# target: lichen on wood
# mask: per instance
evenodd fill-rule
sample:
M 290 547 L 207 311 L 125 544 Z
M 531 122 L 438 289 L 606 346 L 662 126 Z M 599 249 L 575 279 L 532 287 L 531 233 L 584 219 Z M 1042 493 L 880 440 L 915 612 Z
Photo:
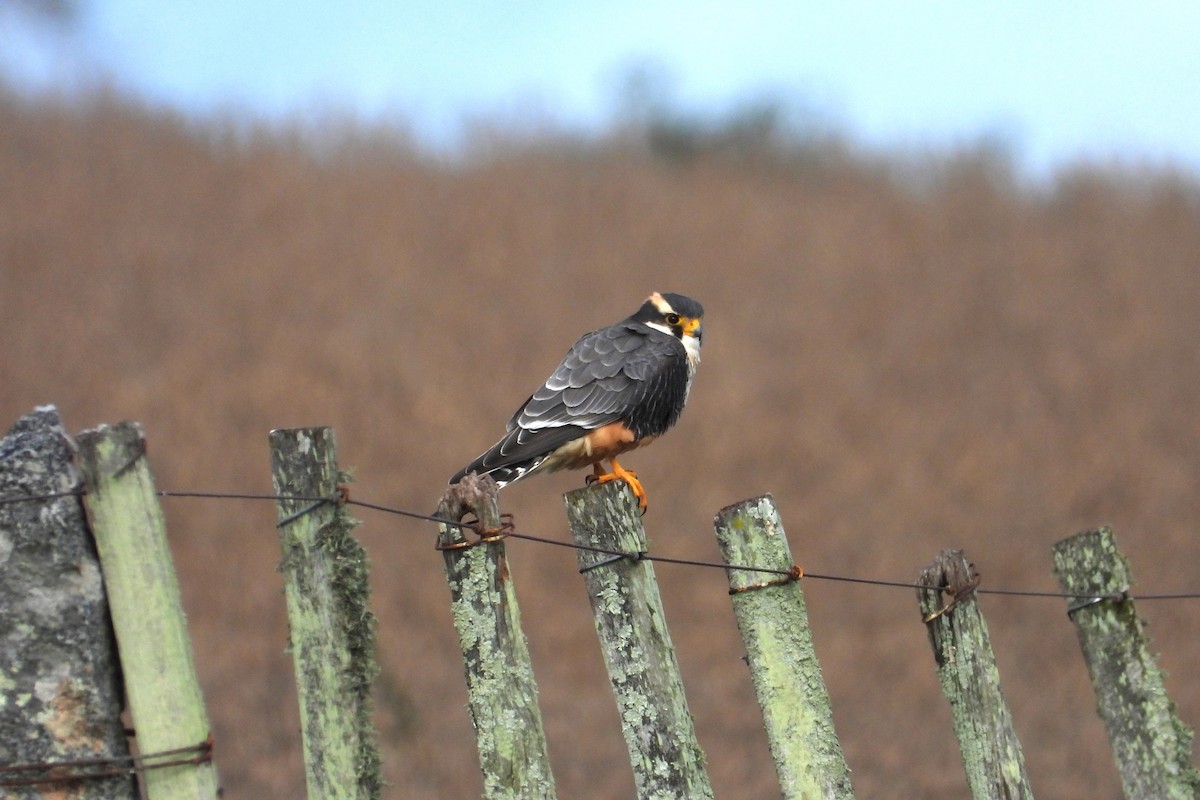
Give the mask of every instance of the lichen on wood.
M 79 497 L 69 493 L 82 491 L 82 479 L 73 464 L 74 449 L 55 408 L 47 405 L 21 418 L 0 442 L 0 497 L 9 502 L 0 503 L 0 763 L 8 765 L 86 758 L 124 757 L 130 754 L 120 717 L 123 704 L 120 670 L 99 561 Z M 134 781 L 127 775 L 77 782 L 1 789 L 0 796 L 17 800 L 46 796 L 69 789 L 72 797 L 90 800 L 137 797 Z
M 974 590 L 978 584 L 978 575 L 961 550 L 945 550 L 918 576 L 918 607 L 926 626 L 942 690 L 949 703 L 968 781 L 974 798 L 1032 798 L 1022 750 L 1014 729 L 1012 717 L 1002 693 L 999 674 L 987 627 Z
M 1126 797 L 1195 800 L 1200 797 L 1200 773 L 1191 765 L 1192 730 L 1182 722 L 1166 692 L 1164 676 L 1145 634 L 1145 627 L 1129 594 L 1134 582 L 1129 565 L 1118 549 L 1112 529 L 1104 527 L 1061 540 L 1053 546 L 1055 572 L 1064 591 L 1074 596 L 1067 601 L 1091 679 L 1100 717 L 1104 720 Z
M 146 456 L 146 443 L 141 427 L 132 421 L 81 432 L 78 437 L 79 459 L 87 491 L 85 505 L 100 556 L 125 677 L 125 687 L 140 752 L 151 753 L 199 746 L 209 740 L 211 733 L 193 660 L 179 588 L 167 540 L 165 523 Z M 210 759 L 143 772 L 142 781 L 148 800 L 179 797 L 199 800 L 216 797 L 219 789 L 215 768 Z
M 521 628 L 516 592 L 502 539 L 480 543 L 478 534 L 457 525 L 440 524 L 438 541 L 443 548 L 446 576 L 450 590 L 452 615 L 463 657 L 471 719 L 474 726 L 484 784 L 484 796 L 492 800 L 551 800 L 556 796 L 527 642 Z M 495 480 L 471 474 L 446 490 L 435 515 L 456 522 L 473 513 L 481 533 L 502 530 Z
M 727 570 L 732 602 L 784 798 L 853 798 L 848 768 L 833 726 L 831 702 L 815 654 L 803 593 L 799 583 L 777 573 L 790 571 L 794 564 L 774 499 L 768 495 L 739 502 L 719 511 L 714 520 L 716 535 Z M 737 566 L 759 567 L 777 572 L 771 573 Z
M 649 547 L 634 495 L 623 482 L 617 481 L 573 491 L 564 496 L 574 543 L 628 554 L 627 559 L 581 549 L 577 551 L 611 683 L 616 698 L 633 770 L 638 797 L 696 799 L 712 797 L 712 791 L 685 697 L 675 651 L 670 638 L 652 563 L 637 557 Z
M 377 670 L 374 654 L 376 620 L 369 607 L 369 563 L 364 550 L 351 534 L 357 524 L 338 501 L 338 486 L 348 478 L 338 469 L 335 434 L 328 428 L 273 430 L 269 436 L 273 483 L 277 494 L 278 528 L 283 554 L 280 569 L 284 576 L 291 645 L 299 699 L 307 781 L 310 796 L 367 800 L 380 797 L 382 783 L 379 754 L 371 717 L 371 685 Z

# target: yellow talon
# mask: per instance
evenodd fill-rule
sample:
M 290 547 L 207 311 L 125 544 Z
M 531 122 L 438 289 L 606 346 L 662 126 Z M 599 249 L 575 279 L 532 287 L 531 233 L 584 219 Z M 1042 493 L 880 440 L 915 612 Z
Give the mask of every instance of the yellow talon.
M 588 483 L 596 482 L 602 484 L 615 480 L 624 480 L 637 498 L 640 511 L 644 515 L 648 508 L 646 493 L 635 472 L 624 469 L 615 459 L 610 459 L 611 471 L 607 473 L 603 473 L 599 463 L 595 464 L 593 468 L 593 475 L 589 477 Z

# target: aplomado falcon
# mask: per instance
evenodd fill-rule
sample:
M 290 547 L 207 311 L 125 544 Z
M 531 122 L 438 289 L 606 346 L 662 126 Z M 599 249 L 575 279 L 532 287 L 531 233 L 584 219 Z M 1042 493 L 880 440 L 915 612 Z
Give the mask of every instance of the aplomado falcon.
M 655 292 L 631 316 L 621 322 L 586 334 L 573 345 L 549 379 L 519 407 L 507 424 L 507 434 L 453 477 L 451 485 L 470 472 L 491 475 L 501 487 L 536 473 L 593 466 L 595 481 L 624 480 L 631 487 L 644 513 L 647 505 L 645 492 L 635 473 L 622 468 L 616 460 L 621 454 L 651 442 L 676 423 L 686 403 L 700 358 L 703 308 L 698 302 L 679 294 Z M 607 459 L 612 467 L 605 473 L 600 464 Z

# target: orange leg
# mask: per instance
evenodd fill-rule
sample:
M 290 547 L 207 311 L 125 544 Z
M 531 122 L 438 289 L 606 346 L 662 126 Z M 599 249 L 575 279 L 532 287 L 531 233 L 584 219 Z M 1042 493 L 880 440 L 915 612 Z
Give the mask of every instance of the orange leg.
M 644 515 L 648 507 L 646 493 L 635 472 L 623 469 L 615 459 L 610 459 L 611 471 L 604 474 L 599 463 L 595 464 L 593 468 L 593 474 L 588 483 L 595 481 L 602 484 L 615 480 L 622 480 L 626 482 L 638 500 L 640 510 Z

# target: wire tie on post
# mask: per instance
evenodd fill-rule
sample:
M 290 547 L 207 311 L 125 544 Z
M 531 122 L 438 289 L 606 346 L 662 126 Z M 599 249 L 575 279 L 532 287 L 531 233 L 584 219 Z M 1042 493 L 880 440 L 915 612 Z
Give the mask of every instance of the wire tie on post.
M 55 492 L 33 495 L 27 495 L 0 497 L 0 505 L 5 505 L 22 503 L 27 502 L 40 502 L 69 497 L 84 497 L 87 493 L 83 486 L 74 490 Z
M 775 579 L 758 583 L 735 587 L 730 587 L 727 593 L 731 596 L 745 592 L 758 590 L 774 586 L 779 586 L 797 582 L 804 577 L 804 569 L 799 565 L 792 565 L 782 577 Z
M 1128 599 L 1128 587 L 1117 592 L 1104 595 L 1099 595 L 1090 597 L 1069 607 L 1067 611 L 1068 618 L 1073 621 L 1075 613 L 1085 608 L 1107 601 L 1118 602 L 1122 602 Z
M 968 582 L 960 586 L 955 587 L 947 586 L 941 587 L 940 591 L 952 593 L 950 599 L 938 609 L 922 618 L 923 623 L 928 624 L 954 609 L 959 603 L 974 594 L 981 582 L 982 576 L 976 572 Z M 928 587 L 932 589 L 936 587 Z
M 605 558 L 583 567 L 579 568 L 578 573 L 583 574 L 589 572 L 600 567 L 607 566 L 623 560 L 627 560 L 634 563 L 641 561 L 646 557 L 648 551 L 639 551 L 632 553 L 615 553 Z
M 205 740 L 194 745 L 140 755 L 134 754 L 104 758 L 92 758 L 60 760 L 0 766 L 0 787 L 33 786 L 92 780 L 143 773 L 150 770 L 176 766 L 197 765 L 211 762 L 214 740 L 211 732 Z
M 922 618 L 922 622 L 925 624 L 929 624 L 954 608 L 958 601 L 956 598 L 953 598 L 943 606 Z
M 460 541 L 448 543 L 438 542 L 434 548 L 440 551 L 451 551 L 471 548 L 483 544 L 489 544 L 502 541 L 514 533 L 515 529 L 514 516 L 510 513 L 501 513 L 500 518 L 500 526 L 491 528 L 484 528 L 481 522 L 477 520 L 471 523 L 454 523 L 462 530 L 470 529 L 479 537 L 474 540 L 464 539 Z
M 142 440 L 131 458 L 114 472 L 112 478 L 119 478 L 134 467 L 140 459 L 146 455 L 145 442 L 146 441 Z
M 343 485 L 338 485 L 329 497 L 321 498 L 309 505 L 279 520 L 276 525 L 277 529 L 285 527 L 295 521 L 313 512 L 327 504 L 342 505 L 347 501 L 349 496 L 348 489 Z
M 475 546 L 476 542 L 470 540 L 464 539 L 456 542 L 444 543 L 439 541 L 435 545 L 435 549 L 441 551 L 451 551 L 465 549 Z
M 515 528 L 514 518 L 511 513 L 502 513 L 500 516 L 500 525 L 497 527 L 484 529 L 478 521 L 473 529 L 479 538 L 476 544 L 484 544 L 502 541 L 513 533 Z

